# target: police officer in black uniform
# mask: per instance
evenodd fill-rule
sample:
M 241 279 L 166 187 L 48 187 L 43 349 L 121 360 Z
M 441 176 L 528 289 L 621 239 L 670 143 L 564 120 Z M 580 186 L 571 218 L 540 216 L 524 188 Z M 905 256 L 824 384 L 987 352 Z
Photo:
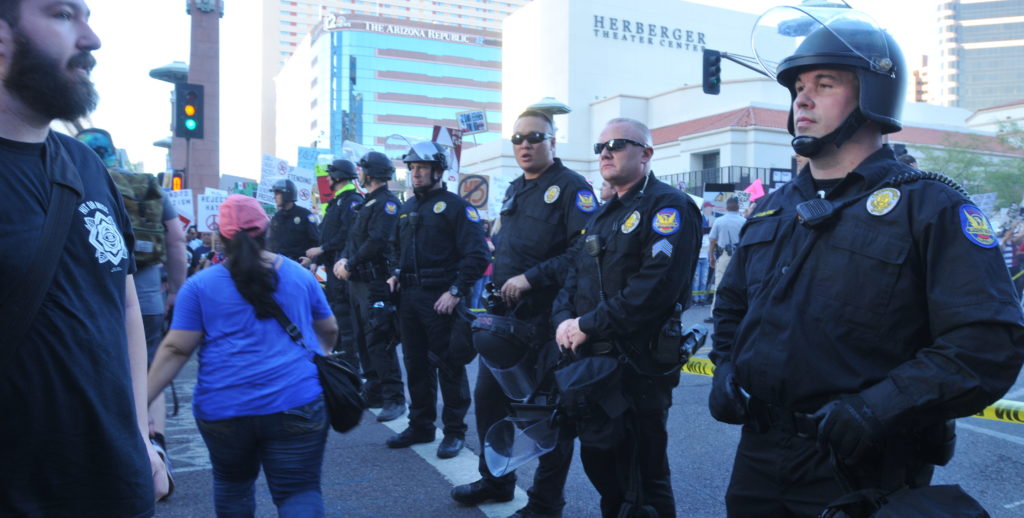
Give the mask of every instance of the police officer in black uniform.
M 592 189 L 582 176 L 566 167 L 555 156 L 554 126 L 548 114 L 530 110 L 520 115 L 515 124 L 512 141 L 517 163 L 524 172 L 507 189 L 501 212 L 501 229 L 496 239 L 493 279 L 508 307 L 515 308 L 515 317 L 533 324 L 540 358 L 552 361 L 557 357 L 557 345 L 553 342 L 554 330 L 550 322 L 551 306 L 571 261 L 569 251 L 598 205 Z M 572 437 L 561 439 L 555 449 L 541 457 L 532 488 L 528 492 L 530 499 L 528 505 L 513 515 L 517 518 L 559 516 L 564 505 L 563 490 L 573 451 Z M 507 417 L 509 400 L 487 367 L 481 364 L 475 390 L 477 429 L 482 442 L 491 425 Z M 452 492 L 453 499 L 467 505 L 475 505 L 487 500 L 508 501 L 514 497 L 515 472 L 494 478 L 481 454 L 479 467 L 482 478 L 476 482 L 455 487 Z
M 388 181 L 392 179 L 395 171 L 390 159 L 381 152 L 370 151 L 358 163 L 361 169 L 360 184 L 368 192 L 351 230 L 346 248 L 332 270 L 342 280 L 350 281 L 352 320 L 365 381 L 364 394 L 371 407 L 383 407 L 376 420 L 383 422 L 398 419 L 405 411 L 404 389 L 396 353 L 397 335 L 393 322 L 394 307 L 386 280 L 390 277 L 389 254 L 389 240 L 396 226 L 399 201 L 387 188 Z
M 792 56 L 778 61 L 777 80 L 790 91 L 792 101 L 789 126 L 795 152 L 811 159 L 792 182 L 762 200 L 742 231 L 740 246 L 717 294 L 713 359 L 717 367 L 708 406 L 719 421 L 744 425 L 726 497 L 728 516 L 816 517 L 830 502 L 855 489 L 894 489 L 929 485 L 934 464 L 944 464 L 952 455 L 952 419 L 973 414 L 1004 395 L 1017 378 L 1022 360 L 1022 314 L 989 221 L 952 181 L 940 175 L 918 172 L 896 161 L 892 149 L 882 143 L 882 135 L 898 131 L 908 68 L 893 37 L 859 18 L 840 12 L 825 27 L 809 17 L 796 17 L 772 37 L 803 27 L 815 27 Z
M 488 264 L 486 243 L 477 210 L 460 197 L 448 191 L 441 178 L 450 165 L 445 150 L 434 142 L 422 142 L 413 146 L 403 158 L 409 169 L 414 197 L 404 203 L 399 212 L 398 230 L 393 241 L 393 256 L 398 266 L 388 284 L 400 292 L 399 316 L 410 398 L 408 427 L 401 433 L 388 439 L 386 444 L 393 449 L 434 441 L 438 383 L 443 400 L 442 420 L 444 437 L 437 450 L 438 458 L 455 457 L 464 445 L 466 426 L 464 419 L 471 402 L 465 363 L 470 358 L 462 358 L 450 346 L 453 320 L 466 317 L 465 300 L 473 285 L 482 275 Z
M 305 255 L 306 251 L 319 243 L 319 234 L 317 228 L 317 218 L 307 209 L 296 205 L 296 186 L 291 180 L 282 179 L 275 182 L 272 188 L 274 194 L 277 211 L 271 219 L 268 246 L 268 250 L 282 255 L 296 261 L 300 261 Z M 309 265 L 308 261 L 303 261 L 304 265 Z
M 672 389 L 679 383 L 680 321 L 682 306 L 689 298 L 689 288 L 701 246 L 701 218 L 698 207 L 687 195 L 655 178 L 649 167 L 654 152 L 648 127 L 633 119 L 612 119 L 601 133 L 594 151 L 600 155 L 600 173 L 616 193 L 586 226 L 585 245 L 576 249 L 566 281 L 554 305 L 553 321 L 558 323 L 556 339 L 560 346 L 577 354 L 605 354 L 620 357 L 621 387 L 615 394 L 601 394 L 608 399 L 623 398 L 626 409 L 618 416 L 624 432 L 610 439 L 604 433 L 593 439 L 584 432 L 588 423 L 579 423 L 582 463 L 587 474 L 601 496 L 601 511 L 603 517 L 632 516 L 636 514 L 620 514 L 624 505 L 649 506 L 662 518 L 676 516 L 667 455 L 667 415 L 672 402 Z M 614 425 L 602 421 L 598 426 L 606 431 Z M 636 498 L 627 495 L 633 487 L 639 488 Z
M 363 201 L 363 197 L 356 189 L 354 181 L 358 178 L 355 166 L 350 160 L 339 159 L 332 162 L 327 168 L 330 183 L 329 187 L 335 197 L 329 202 L 320 229 L 321 245 L 307 250 L 305 255 L 318 264 L 332 268 L 345 247 L 350 230 L 355 222 L 359 207 Z M 348 283 L 329 273 L 326 280 L 327 297 L 339 326 L 338 344 L 333 348 L 353 365 L 357 365 L 358 358 L 351 316 L 351 308 Z

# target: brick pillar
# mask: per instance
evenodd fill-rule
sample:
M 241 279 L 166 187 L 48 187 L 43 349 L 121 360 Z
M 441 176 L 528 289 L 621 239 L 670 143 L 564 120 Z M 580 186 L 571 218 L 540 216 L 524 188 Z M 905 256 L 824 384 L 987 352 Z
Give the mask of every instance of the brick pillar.
M 172 138 L 172 168 L 177 169 L 187 169 L 187 185 L 196 194 L 201 194 L 206 187 L 219 188 L 219 20 L 223 12 L 223 0 L 188 0 L 188 11 L 191 17 L 191 49 L 189 67 L 189 83 L 204 85 L 204 139 L 192 139 L 190 152 L 186 153 L 186 138 Z

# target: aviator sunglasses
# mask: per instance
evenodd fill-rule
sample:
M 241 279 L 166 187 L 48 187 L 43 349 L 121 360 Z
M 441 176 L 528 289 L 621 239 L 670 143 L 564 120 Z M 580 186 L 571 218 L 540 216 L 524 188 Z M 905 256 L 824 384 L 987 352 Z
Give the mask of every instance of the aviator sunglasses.
M 628 143 L 640 147 L 648 147 L 644 144 L 633 140 L 621 138 L 611 139 L 602 143 L 595 143 L 593 148 L 595 154 L 600 155 L 605 148 L 607 148 L 611 152 L 619 151 L 625 148 Z
M 518 133 L 513 134 L 511 138 L 512 145 L 518 145 L 522 144 L 524 140 L 532 144 L 537 144 L 549 138 L 553 138 L 553 135 L 543 132 L 538 131 L 535 131 L 524 134 Z

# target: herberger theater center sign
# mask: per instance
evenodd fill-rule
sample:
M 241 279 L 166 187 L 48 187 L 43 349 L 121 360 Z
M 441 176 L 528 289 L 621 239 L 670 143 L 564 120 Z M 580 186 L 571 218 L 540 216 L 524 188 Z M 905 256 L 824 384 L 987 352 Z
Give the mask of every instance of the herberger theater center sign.
M 639 21 L 594 15 L 593 31 L 595 37 L 649 45 L 686 50 L 697 52 L 703 50 L 705 46 L 705 34 L 701 32 Z

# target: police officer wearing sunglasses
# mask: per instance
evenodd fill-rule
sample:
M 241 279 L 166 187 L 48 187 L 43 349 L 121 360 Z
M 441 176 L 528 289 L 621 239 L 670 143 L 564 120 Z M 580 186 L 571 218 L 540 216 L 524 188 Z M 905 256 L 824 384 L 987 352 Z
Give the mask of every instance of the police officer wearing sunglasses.
M 496 239 L 493 279 L 508 307 L 515 308 L 515 318 L 530 322 L 535 328 L 537 364 L 553 363 L 557 356 L 557 346 L 553 343 L 554 331 L 550 322 L 551 305 L 557 293 L 570 260 L 569 251 L 598 205 L 592 188 L 581 175 L 567 168 L 555 156 L 554 126 L 548 114 L 537 111 L 526 111 L 516 120 L 512 141 L 515 157 L 523 172 L 508 188 L 501 212 L 501 229 Z M 572 437 L 562 439 L 554 450 L 542 456 L 529 495 L 529 504 L 512 516 L 518 518 L 560 516 L 564 505 L 563 490 L 573 451 Z M 477 428 L 481 442 L 490 427 L 507 416 L 509 399 L 486 367 L 481 366 L 475 390 Z M 475 505 L 488 500 L 509 501 L 514 497 L 515 472 L 496 478 L 489 471 L 481 454 L 479 466 L 481 480 L 453 488 L 452 499 L 467 505 Z
M 679 341 L 660 340 L 664 330 L 678 329 L 681 307 L 676 306 L 687 299 L 701 244 L 701 216 L 695 203 L 679 190 L 656 179 L 650 168 L 653 151 L 649 129 L 637 120 L 621 118 L 609 121 L 593 149 L 600 157 L 600 173 L 616 192 L 587 225 L 584 246 L 575 249 L 565 283 L 555 303 L 552 320 L 558 323 L 556 338 L 558 345 L 580 356 L 607 354 L 620 359 L 617 376 L 621 384 L 605 381 L 599 394 L 591 396 L 600 403 L 573 416 L 580 435 L 582 463 L 589 478 L 601 496 L 601 512 L 603 517 L 638 516 L 638 507 L 653 508 L 659 518 L 676 517 L 667 456 L 667 418 L 674 388 L 679 382 Z M 598 412 L 606 412 L 593 426 L 587 421 Z

